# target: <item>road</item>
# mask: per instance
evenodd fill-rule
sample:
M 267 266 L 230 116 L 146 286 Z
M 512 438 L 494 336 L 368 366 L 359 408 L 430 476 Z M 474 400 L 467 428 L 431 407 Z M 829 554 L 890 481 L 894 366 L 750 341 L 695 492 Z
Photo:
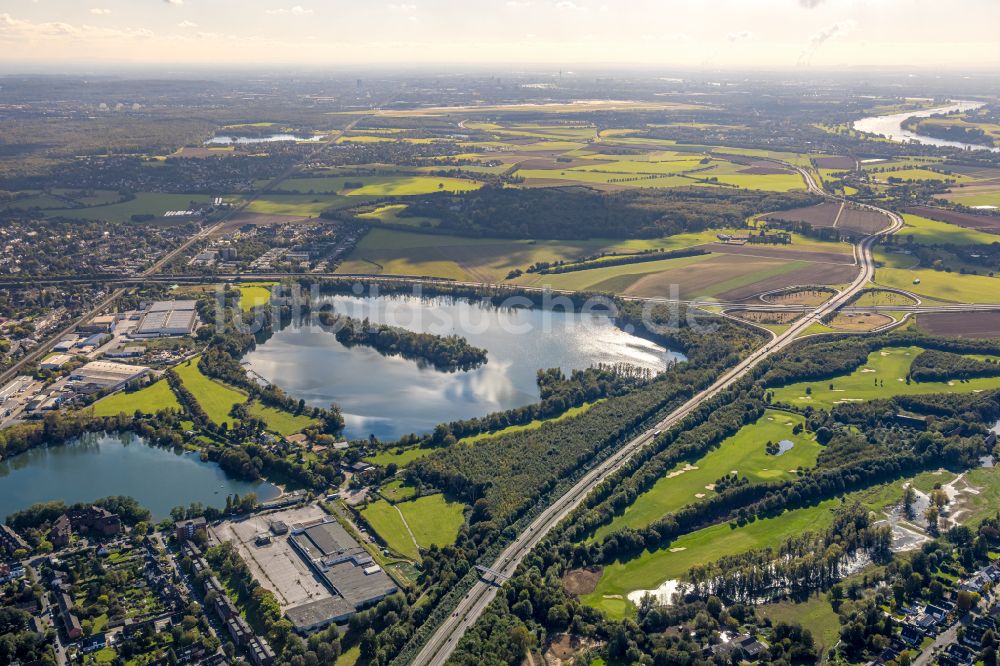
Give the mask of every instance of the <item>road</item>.
M 283 181 L 300 171 L 304 164 L 308 163 L 367 116 L 360 116 L 341 130 L 333 132 L 299 163 L 292 166 L 246 197 L 213 225 L 202 229 L 162 257 L 137 277 L 139 281 L 150 278 L 161 271 L 163 267 L 190 249 L 193 245 L 210 236 L 234 216 L 242 212 L 258 197 L 274 188 Z M 6 384 L 24 368 L 44 357 L 60 339 L 76 330 L 78 325 L 101 313 L 125 293 L 126 287 L 118 287 L 95 305 L 58 332 L 41 343 L 37 347 L 0 374 L 0 385 Z M 33 284 L 42 284 L 44 280 L 34 279 Z
M 548 507 L 506 548 L 489 568 L 505 576 L 512 575 L 523 558 L 561 521 L 568 516 L 605 477 L 619 469 L 635 454 L 653 441 L 655 432 L 675 426 L 699 406 L 734 384 L 765 359 L 789 346 L 806 329 L 843 305 L 875 278 L 875 267 L 871 248 L 878 237 L 895 232 L 903 226 L 903 219 L 891 211 L 865 206 L 887 216 L 890 221 L 889 227 L 858 242 L 856 248 L 860 269 L 858 275 L 850 285 L 792 324 L 785 332 L 775 335 L 771 341 L 719 377 L 713 384 L 696 395 L 661 421 L 626 444 L 613 455 L 589 471 L 569 490 Z M 445 664 L 465 630 L 475 622 L 495 596 L 498 587 L 479 579 L 459 603 L 452 615 L 435 631 L 413 662 L 416 666 L 441 666 Z M 803 169 L 797 169 L 804 179 L 810 191 L 827 196 L 814 182 L 810 173 Z

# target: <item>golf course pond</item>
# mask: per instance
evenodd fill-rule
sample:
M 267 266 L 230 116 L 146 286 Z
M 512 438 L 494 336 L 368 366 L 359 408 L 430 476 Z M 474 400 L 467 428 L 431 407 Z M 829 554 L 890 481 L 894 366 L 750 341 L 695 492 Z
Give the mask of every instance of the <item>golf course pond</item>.
M 320 297 L 338 313 L 421 332 L 465 337 L 470 344 L 488 350 L 488 363 L 468 371 L 440 371 L 427 364 L 383 354 L 366 346 L 344 347 L 332 333 L 309 321 L 293 322 L 274 333 L 243 359 L 249 371 L 275 384 L 311 406 L 339 405 L 345 417 L 347 438 L 363 438 L 372 434 L 381 439 L 395 439 L 407 433 L 429 431 L 439 423 L 479 416 L 537 402 L 540 397 L 536 382 L 538 370 L 557 367 L 566 372 L 599 364 L 625 363 L 655 371 L 663 370 L 669 362 L 686 360 L 684 356 L 620 329 L 608 315 L 533 308 L 502 308 L 462 299 L 385 296 L 361 297 L 332 295 Z
M 64 445 L 32 449 L 0 462 L 0 519 L 35 503 L 61 500 L 68 504 L 90 501 L 113 495 L 131 496 L 151 512 L 155 520 L 168 517 L 172 508 L 196 502 L 223 509 L 226 495 L 256 493 L 260 501 L 272 499 L 280 494 L 280 489 L 264 481 L 246 482 L 229 478 L 216 463 L 202 461 L 197 453 L 179 452 L 148 445 L 144 439 L 131 433 L 116 434 L 87 434 Z

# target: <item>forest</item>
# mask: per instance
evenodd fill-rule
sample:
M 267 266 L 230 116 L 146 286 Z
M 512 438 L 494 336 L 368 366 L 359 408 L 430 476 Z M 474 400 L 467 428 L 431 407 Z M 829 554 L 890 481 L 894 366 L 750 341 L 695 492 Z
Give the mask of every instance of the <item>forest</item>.
M 553 188 L 519 189 L 487 186 L 475 191 L 458 195 L 435 193 L 409 205 L 403 215 L 440 219 L 437 229 L 463 235 L 517 238 L 574 239 L 601 238 L 649 238 L 707 229 L 742 225 L 748 216 L 768 211 L 782 210 L 819 203 L 819 197 L 801 193 L 781 193 L 692 187 L 663 190 L 638 190 L 604 193 L 582 188 Z

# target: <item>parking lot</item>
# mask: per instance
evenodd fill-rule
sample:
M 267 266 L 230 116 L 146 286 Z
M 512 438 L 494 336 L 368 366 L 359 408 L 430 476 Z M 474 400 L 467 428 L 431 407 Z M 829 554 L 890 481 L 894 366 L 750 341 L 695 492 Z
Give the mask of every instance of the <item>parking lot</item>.
M 234 541 L 240 555 L 249 566 L 255 578 L 261 585 L 275 594 L 283 611 L 289 607 L 333 596 L 326 587 L 317 579 L 297 552 L 293 550 L 285 535 L 274 536 L 270 531 L 270 524 L 275 521 L 282 521 L 291 528 L 296 524 L 323 518 L 325 514 L 318 506 L 311 505 L 249 518 L 241 521 L 227 521 L 211 528 L 212 536 L 219 541 Z M 256 545 L 257 536 L 266 535 L 271 537 L 269 544 L 261 546 Z

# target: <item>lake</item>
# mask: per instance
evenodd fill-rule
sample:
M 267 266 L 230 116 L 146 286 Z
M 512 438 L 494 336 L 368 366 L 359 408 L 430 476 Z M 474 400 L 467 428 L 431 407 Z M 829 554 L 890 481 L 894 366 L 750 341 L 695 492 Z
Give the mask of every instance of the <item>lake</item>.
M 955 111 L 968 111 L 984 106 L 982 102 L 958 101 L 949 105 L 921 111 L 913 111 L 887 115 L 869 117 L 854 122 L 853 126 L 855 130 L 877 135 L 882 135 L 893 141 L 904 142 L 914 141 L 921 144 L 945 147 L 953 147 L 972 150 L 987 150 L 998 152 L 1000 148 L 940 139 L 919 134 L 902 128 L 901 123 L 911 117 L 925 118 L 936 114 L 949 113 Z
M 131 496 L 152 513 L 154 519 L 168 518 L 172 508 L 196 501 L 208 506 L 224 508 L 226 495 L 255 492 L 261 500 L 272 499 L 281 493 L 277 487 L 265 482 L 246 482 L 228 478 L 217 464 L 201 461 L 197 453 L 180 453 L 148 445 L 142 437 L 129 433 L 116 434 L 88 434 L 65 445 L 33 449 L 0 462 L 0 518 L 39 502 L 61 500 L 69 504 L 93 500 L 112 495 Z
M 488 363 L 470 371 L 443 372 L 411 360 L 385 356 L 366 346 L 345 347 L 321 327 L 299 322 L 281 328 L 243 359 L 250 370 L 313 406 L 339 405 L 345 417 L 347 438 L 363 438 L 372 434 L 381 439 L 393 439 L 412 432 L 428 432 L 439 423 L 479 416 L 536 402 L 540 399 L 535 377 L 538 369 L 560 367 L 566 372 L 602 363 L 627 363 L 659 372 L 672 360 L 685 360 L 684 356 L 619 329 L 608 316 L 537 309 L 511 309 L 447 298 L 323 296 L 321 302 L 331 304 L 337 312 L 418 331 L 447 335 L 455 332 L 488 352 Z
M 219 135 L 212 138 L 205 142 L 205 146 L 267 143 L 285 141 L 293 141 L 316 142 L 323 140 L 325 136 L 313 136 L 301 137 L 290 134 L 272 134 L 272 135 L 257 137 L 236 137 L 225 135 Z

